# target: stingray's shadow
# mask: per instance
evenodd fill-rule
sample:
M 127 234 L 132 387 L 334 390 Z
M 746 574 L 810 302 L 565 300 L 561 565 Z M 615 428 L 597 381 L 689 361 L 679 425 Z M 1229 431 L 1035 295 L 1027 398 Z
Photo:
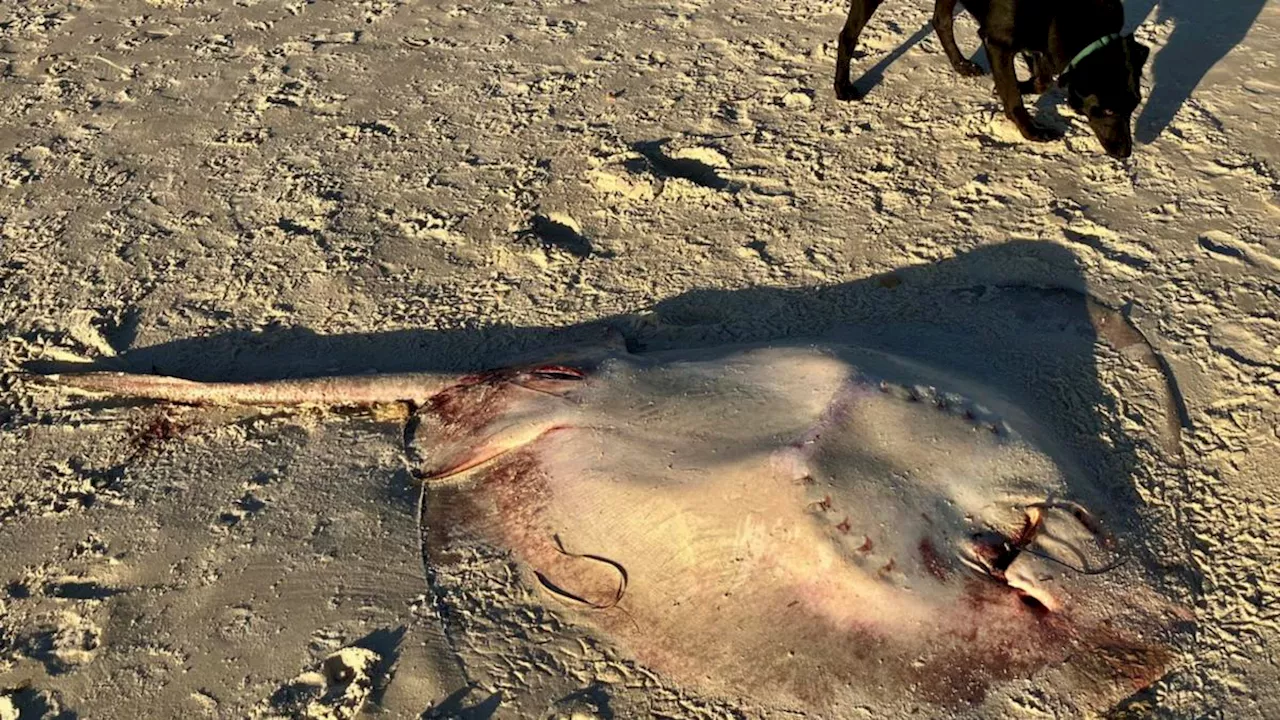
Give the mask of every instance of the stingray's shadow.
M 597 341 L 611 328 L 623 331 L 632 350 L 664 347 L 675 336 L 687 345 L 692 334 L 710 343 L 762 341 L 805 335 L 816 336 L 844 324 L 868 324 L 899 313 L 901 309 L 927 303 L 930 290 L 984 285 L 1054 287 L 1077 292 L 1076 306 L 1064 310 L 1087 318 L 1085 283 L 1081 262 L 1063 246 L 1037 241 L 1013 241 L 1002 245 L 984 247 L 935 263 L 914 265 L 844 284 L 795 288 L 752 287 L 734 290 L 694 290 L 663 300 L 650 308 L 567 326 L 514 326 L 501 324 L 440 330 L 415 329 L 325 336 L 303 327 L 279 325 L 257 330 L 232 330 L 138 348 L 116 347 L 118 355 L 91 365 L 35 360 L 25 369 L 42 373 L 94 369 L 170 375 L 196 380 L 244 382 L 325 375 L 376 372 L 470 372 L 512 362 L 512 358 L 548 348 Z M 1092 338 L 1080 338 L 1079 363 L 1092 365 Z
M 1155 54 L 1150 68 L 1153 84 L 1144 107 L 1135 124 L 1135 138 L 1142 143 L 1152 142 L 1166 129 L 1179 109 L 1213 66 L 1221 60 L 1243 39 L 1266 4 L 1266 0 L 1217 0 L 1213 2 L 1202 0 L 1125 0 L 1126 16 L 1131 27 L 1139 24 L 1157 8 L 1157 21 L 1173 20 L 1174 28 L 1166 45 Z

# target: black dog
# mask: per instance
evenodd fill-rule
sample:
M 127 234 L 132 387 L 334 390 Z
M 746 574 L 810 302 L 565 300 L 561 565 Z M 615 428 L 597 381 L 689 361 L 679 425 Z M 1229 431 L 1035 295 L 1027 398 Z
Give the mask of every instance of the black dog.
M 992 66 L 996 88 L 1007 116 L 1016 124 L 1024 137 L 1038 142 L 1060 138 L 1059 132 L 1036 123 L 1023 104 L 1021 95 L 1046 92 L 1056 75 L 1074 111 L 1084 115 L 1107 153 L 1123 159 L 1132 152 L 1131 115 L 1141 100 L 1140 77 L 1150 50 L 1131 35 L 1120 36 L 1124 13 L 1120 0 L 958 0 L 976 19 Z M 861 94 L 850 81 L 849 60 L 862 30 L 882 0 L 852 0 L 851 12 L 839 37 L 835 87 L 836 96 L 842 100 L 860 99 Z M 954 69 L 963 76 L 982 75 L 982 69 L 962 56 L 954 39 L 952 18 L 957 0 L 936 0 L 932 24 Z M 1019 82 L 1015 76 L 1014 55 L 1022 53 L 1033 75 L 1030 81 Z

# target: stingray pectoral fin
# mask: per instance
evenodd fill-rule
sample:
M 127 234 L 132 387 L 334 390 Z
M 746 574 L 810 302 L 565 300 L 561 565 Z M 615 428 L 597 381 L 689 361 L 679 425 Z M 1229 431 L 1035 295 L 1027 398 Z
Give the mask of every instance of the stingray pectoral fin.
M 120 398 L 145 399 L 197 405 L 295 405 L 356 406 L 395 402 L 423 402 L 458 381 L 456 376 L 426 373 L 323 377 L 255 382 L 201 382 L 166 376 L 109 372 L 86 372 L 38 376 L 46 382 L 62 388 Z

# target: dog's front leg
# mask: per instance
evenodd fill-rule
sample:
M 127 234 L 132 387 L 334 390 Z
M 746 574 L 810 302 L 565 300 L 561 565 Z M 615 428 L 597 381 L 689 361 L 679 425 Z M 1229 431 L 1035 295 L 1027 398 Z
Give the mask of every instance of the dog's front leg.
M 991 61 L 996 89 L 1002 103 L 1006 116 L 1016 124 L 1021 133 L 1026 139 L 1034 141 L 1050 141 L 1058 138 L 1062 135 L 1053 129 L 1038 125 L 1024 106 L 1014 64 L 1017 53 L 1010 48 L 988 39 L 986 43 L 987 51 Z
M 1053 72 L 1051 64 L 1045 53 L 1036 52 L 1022 55 L 1032 76 L 1030 80 L 1018 82 L 1020 93 L 1024 95 L 1033 94 L 1043 94 L 1052 86 L 1053 78 Z
M 956 42 L 954 34 L 954 22 L 953 17 L 957 0 L 936 0 L 932 25 L 951 64 L 959 75 L 969 77 L 984 75 L 984 70 L 975 63 L 963 57 Z

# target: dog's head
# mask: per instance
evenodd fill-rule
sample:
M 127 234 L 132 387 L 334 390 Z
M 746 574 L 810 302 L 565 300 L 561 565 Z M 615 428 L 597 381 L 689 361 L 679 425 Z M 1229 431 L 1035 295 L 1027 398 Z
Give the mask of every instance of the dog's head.
M 1126 158 L 1132 153 L 1132 145 L 1131 116 L 1141 100 L 1141 75 L 1150 50 L 1130 34 L 1103 46 L 1083 59 L 1059 78 L 1059 84 L 1064 88 L 1072 109 L 1085 116 L 1106 152 L 1113 157 Z

